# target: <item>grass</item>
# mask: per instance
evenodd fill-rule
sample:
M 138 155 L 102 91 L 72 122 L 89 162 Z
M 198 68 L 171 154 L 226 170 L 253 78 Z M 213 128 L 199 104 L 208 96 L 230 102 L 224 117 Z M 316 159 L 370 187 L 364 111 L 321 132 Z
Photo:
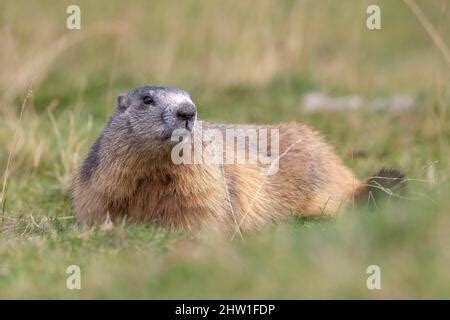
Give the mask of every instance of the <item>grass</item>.
M 448 195 L 450 184 L 450 89 L 450 72 L 445 57 L 407 5 L 400 1 L 380 1 L 383 30 L 369 32 L 365 27 L 365 9 L 370 2 L 352 1 L 340 6 L 333 1 L 263 1 L 256 4 L 248 2 L 136 2 L 132 5 L 120 2 L 96 3 L 81 1 L 82 29 L 78 32 L 65 30 L 65 3 L 3 1 L 0 5 L 0 36 L 3 42 L 0 57 L 0 166 L 0 179 L 7 182 L 0 214 L 0 298 L 377 298 L 449 298 L 450 201 Z M 207 233 L 195 236 L 161 230 L 151 226 L 105 225 L 89 230 L 79 229 L 74 222 L 67 193 L 72 174 L 105 124 L 118 93 L 141 84 L 165 84 L 183 87 L 191 92 L 203 119 L 211 121 L 246 123 L 303 122 L 321 131 L 350 168 L 362 179 L 384 166 L 400 167 L 409 177 L 409 195 L 401 202 L 390 202 L 374 213 L 360 208 L 349 208 L 333 220 L 294 219 L 244 235 L 244 241 Z M 365 110 L 307 113 L 301 109 L 302 95 L 314 91 L 323 91 L 335 96 L 355 94 L 370 98 L 407 93 L 416 98 L 416 108 L 402 112 Z M 450 42 L 450 8 L 445 1 L 415 1 L 448 46 Z M 68 290 L 66 268 L 73 264 L 80 265 L 82 273 L 82 290 Z M 382 290 L 368 290 L 366 268 L 373 264 L 380 265 L 382 274 Z M 33 78 L 32 92 L 20 117 L 22 106 Z

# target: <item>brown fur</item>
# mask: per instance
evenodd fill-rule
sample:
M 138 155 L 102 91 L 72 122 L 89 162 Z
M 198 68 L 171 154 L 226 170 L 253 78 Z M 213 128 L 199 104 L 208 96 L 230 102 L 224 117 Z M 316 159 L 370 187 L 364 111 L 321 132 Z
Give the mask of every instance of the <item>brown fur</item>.
M 85 224 L 102 223 L 108 216 L 115 221 L 125 219 L 132 222 L 147 222 L 170 228 L 194 231 L 205 229 L 212 229 L 234 231 L 257 228 L 292 215 L 335 215 L 340 207 L 349 203 L 356 190 L 361 190 L 361 184 L 341 162 L 331 147 L 314 131 L 303 125 L 291 123 L 272 126 L 279 129 L 280 139 L 280 152 L 279 171 L 275 175 L 267 176 L 260 173 L 258 165 L 236 164 L 222 166 L 209 164 L 175 165 L 170 158 L 170 150 L 158 149 L 158 151 L 142 150 L 138 144 L 131 144 L 124 139 L 111 133 L 103 139 L 98 147 L 98 166 L 89 178 L 84 177 L 81 170 L 76 174 L 72 189 L 73 206 L 79 222 Z

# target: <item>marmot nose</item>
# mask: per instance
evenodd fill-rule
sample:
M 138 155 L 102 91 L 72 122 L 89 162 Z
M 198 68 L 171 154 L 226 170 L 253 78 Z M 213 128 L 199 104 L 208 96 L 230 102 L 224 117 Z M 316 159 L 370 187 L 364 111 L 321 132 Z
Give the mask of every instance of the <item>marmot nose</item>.
M 193 119 L 195 117 L 196 113 L 196 109 L 194 105 L 190 103 L 184 103 L 179 106 L 178 107 L 176 113 L 176 117 L 181 120 L 185 121 L 189 121 Z

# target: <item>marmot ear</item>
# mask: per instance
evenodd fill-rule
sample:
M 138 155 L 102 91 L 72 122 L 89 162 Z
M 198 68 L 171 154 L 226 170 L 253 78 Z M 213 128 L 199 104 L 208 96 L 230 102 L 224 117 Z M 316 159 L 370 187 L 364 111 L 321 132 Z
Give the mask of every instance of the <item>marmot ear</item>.
M 129 101 L 126 93 L 122 94 L 120 94 L 117 98 L 117 106 L 118 110 L 123 111 L 124 111 L 128 108 L 129 104 Z

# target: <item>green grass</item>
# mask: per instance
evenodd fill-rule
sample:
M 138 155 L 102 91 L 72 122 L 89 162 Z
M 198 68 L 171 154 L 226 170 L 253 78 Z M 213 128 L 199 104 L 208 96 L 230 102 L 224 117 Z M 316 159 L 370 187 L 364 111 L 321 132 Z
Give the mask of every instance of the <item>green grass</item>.
M 353 1 L 339 7 L 332 1 L 277 2 L 261 1 L 259 7 L 241 2 L 156 2 L 151 5 L 141 1 L 126 9 L 120 1 L 106 7 L 81 1 L 83 20 L 82 31 L 72 33 L 64 29 L 65 3 L 44 2 L 40 5 L 13 1 L 0 4 L 0 34 L 2 38 L 0 86 L 0 181 L 4 180 L 8 154 L 13 153 L 4 201 L 0 210 L 0 298 L 393 298 L 449 298 L 450 230 L 450 113 L 450 69 L 418 21 L 400 1 L 380 1 L 384 30 L 369 32 L 364 27 L 365 9 L 369 2 Z M 79 229 L 74 221 L 68 197 L 70 179 L 91 144 L 105 125 L 118 93 L 142 84 L 165 84 L 183 87 L 191 91 L 202 119 L 230 123 L 269 123 L 295 121 L 307 124 L 322 132 L 348 166 L 362 179 L 384 166 L 400 168 L 408 175 L 409 191 L 406 199 L 388 203 L 375 212 L 359 208 L 347 208 L 335 219 L 293 219 L 244 235 L 244 240 L 207 233 L 194 236 L 145 226 L 124 225 L 102 226 L 89 230 Z M 322 91 L 335 95 L 357 94 L 370 98 L 406 93 L 416 97 L 417 107 L 404 112 L 362 110 L 306 114 L 301 108 L 301 96 L 312 91 Z M 417 2 L 446 42 L 450 44 L 450 8 L 443 9 L 445 1 Z M 71 264 L 80 265 L 82 274 L 82 290 L 68 290 L 66 268 Z M 380 265 L 382 274 L 382 290 L 368 290 L 366 268 L 373 264 Z M 52 57 L 51 50 L 62 36 L 72 41 L 75 36 L 83 38 Z M 22 119 L 18 115 L 31 78 L 28 73 L 37 76 Z M 106 35 L 92 36 L 104 29 L 109 31 Z M 41 61 L 41 70 L 32 61 Z

